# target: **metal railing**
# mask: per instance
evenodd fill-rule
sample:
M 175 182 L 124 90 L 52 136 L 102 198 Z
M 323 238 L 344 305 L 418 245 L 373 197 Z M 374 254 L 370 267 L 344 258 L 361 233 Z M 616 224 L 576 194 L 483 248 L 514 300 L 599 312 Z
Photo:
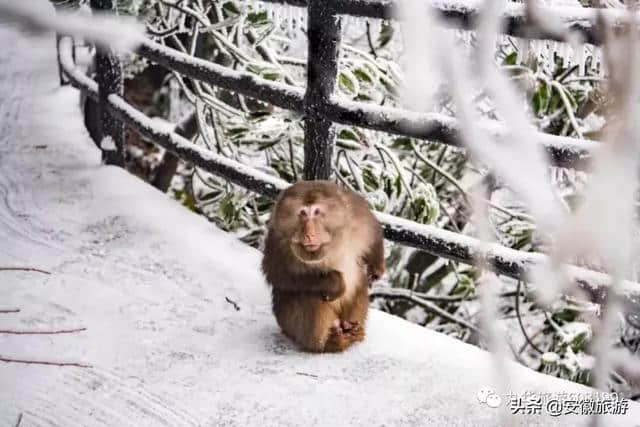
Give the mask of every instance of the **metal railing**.
M 143 37 L 136 52 L 149 60 L 188 77 L 303 114 L 305 122 L 305 179 L 324 179 L 330 176 L 336 123 L 352 125 L 451 145 L 460 146 L 456 119 L 439 114 L 426 114 L 339 99 L 332 95 L 338 72 L 337 61 L 340 43 L 340 23 L 336 15 L 345 14 L 377 18 L 390 18 L 393 2 L 384 0 L 267 0 L 297 6 L 308 6 L 308 74 L 306 91 L 297 87 L 263 79 L 247 72 L 234 70 L 191 56 Z M 153 120 L 131 106 L 117 93 L 105 90 L 76 67 L 72 55 L 72 40 L 64 36 L 58 43 L 60 65 L 72 84 L 97 101 L 111 116 L 180 158 L 243 187 L 269 197 L 275 197 L 289 183 L 194 144 L 173 130 L 159 127 Z M 426 251 L 434 255 L 469 264 L 484 259 L 499 274 L 525 281 L 535 265 L 549 261 L 547 255 L 519 251 L 495 244 L 487 244 L 471 237 L 381 213 L 375 213 L 383 226 L 386 239 Z M 552 164 L 562 167 L 584 168 L 599 144 L 595 142 L 538 133 L 535 137 L 548 153 Z M 567 277 L 592 296 L 595 301 L 603 301 L 613 278 L 605 274 L 574 266 L 566 266 Z M 533 27 L 524 20 L 522 10 L 512 7 L 505 15 L 507 34 L 552 37 L 542 29 Z M 599 42 L 595 27 L 596 11 L 586 8 L 573 20 L 565 19 L 569 26 L 584 34 L 586 41 Z M 471 28 L 478 12 L 473 6 L 460 9 L 439 11 L 452 22 L 465 28 Z M 619 289 L 624 300 L 635 307 L 640 306 L 640 283 L 625 281 Z M 506 129 L 499 124 L 491 125 L 491 133 L 506 135 Z M 112 0 L 94 0 L 108 3 Z

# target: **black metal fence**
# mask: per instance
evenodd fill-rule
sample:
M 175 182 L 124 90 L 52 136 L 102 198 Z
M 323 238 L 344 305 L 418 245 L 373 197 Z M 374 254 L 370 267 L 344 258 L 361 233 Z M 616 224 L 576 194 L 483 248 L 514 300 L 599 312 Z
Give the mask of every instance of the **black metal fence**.
M 457 146 L 461 145 L 455 118 L 439 114 L 427 114 L 357 102 L 340 100 L 333 96 L 338 70 L 338 58 L 341 33 L 339 15 L 344 14 L 374 18 L 392 19 L 393 1 L 384 0 L 264 0 L 296 6 L 306 6 L 308 13 L 308 61 L 306 90 L 286 84 L 266 80 L 249 73 L 235 70 L 201 59 L 193 57 L 145 38 L 141 40 L 136 52 L 149 60 L 188 77 L 303 114 L 305 122 L 304 175 L 306 179 L 325 179 L 330 175 L 336 123 L 351 125 Z M 58 43 L 60 65 L 72 84 L 97 101 L 109 119 L 128 124 L 132 129 L 179 157 L 207 171 L 253 191 L 271 197 L 276 196 L 288 183 L 194 144 L 176 132 L 160 128 L 148 117 L 125 102 L 115 81 L 121 78 L 117 73 L 107 74 L 98 70 L 98 84 L 76 67 L 72 55 L 72 40 L 63 36 Z M 498 273 L 518 279 L 526 279 L 534 265 L 548 261 L 546 255 L 519 251 L 493 244 L 487 244 L 471 237 L 377 212 L 387 239 L 426 251 L 437 256 L 469 264 L 484 258 Z M 538 133 L 536 139 L 546 150 L 554 166 L 582 169 L 588 167 L 589 159 L 599 143 Z M 505 34 L 563 40 L 565 35 L 527 21 L 522 5 L 507 9 L 504 16 Z M 613 278 L 605 274 L 574 266 L 567 266 L 566 275 L 600 302 L 605 296 Z M 573 13 L 564 17 L 568 27 L 583 35 L 586 42 L 597 43 L 601 41 L 596 25 L 597 13 L 594 9 L 586 9 L 580 14 Z M 466 29 L 473 28 L 478 11 L 475 7 L 446 8 L 439 2 L 441 15 L 452 24 Z M 621 289 L 624 299 L 636 306 L 640 304 L 640 284 L 625 281 Z M 92 0 L 92 6 L 113 9 L 113 0 Z M 122 145 L 116 143 L 117 155 L 113 163 L 121 165 Z M 506 130 L 498 126 L 492 132 L 506 135 Z M 97 55 L 110 55 L 110 52 L 99 51 Z M 119 133 L 120 127 L 108 127 Z

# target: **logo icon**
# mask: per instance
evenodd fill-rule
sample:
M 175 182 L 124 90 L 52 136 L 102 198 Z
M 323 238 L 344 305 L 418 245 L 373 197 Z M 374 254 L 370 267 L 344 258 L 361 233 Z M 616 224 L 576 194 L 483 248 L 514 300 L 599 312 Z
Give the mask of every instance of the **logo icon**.
M 488 406 L 492 408 L 498 408 L 502 403 L 502 399 L 494 390 L 489 387 L 482 387 L 478 392 L 476 396 L 478 401 L 482 404 L 486 404 Z

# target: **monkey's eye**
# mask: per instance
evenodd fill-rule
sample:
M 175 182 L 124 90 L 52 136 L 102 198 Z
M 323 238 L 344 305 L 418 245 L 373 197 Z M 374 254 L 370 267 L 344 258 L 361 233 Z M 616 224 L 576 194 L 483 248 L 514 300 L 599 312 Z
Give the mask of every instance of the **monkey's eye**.
M 314 216 L 319 216 L 323 214 L 323 213 L 320 208 L 316 207 L 314 211 Z
M 307 215 L 307 210 L 305 208 L 301 208 L 299 212 L 299 216 L 304 217 L 308 216 Z

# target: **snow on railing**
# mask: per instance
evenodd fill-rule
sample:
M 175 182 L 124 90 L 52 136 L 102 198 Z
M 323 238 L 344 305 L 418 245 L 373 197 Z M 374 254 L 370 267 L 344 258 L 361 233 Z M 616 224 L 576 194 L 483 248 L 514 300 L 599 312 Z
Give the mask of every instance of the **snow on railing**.
M 464 147 L 458 133 L 458 121 L 452 117 L 436 113 L 420 113 L 398 108 L 378 106 L 361 102 L 349 101 L 332 96 L 322 101 L 316 98 L 305 108 L 304 89 L 263 79 L 248 72 L 234 70 L 192 56 L 144 38 L 137 50 L 139 54 L 152 61 L 192 78 L 270 103 L 276 106 L 301 113 L 312 110 L 312 117 L 320 115 L 337 123 L 355 126 L 442 143 L 459 147 Z M 588 160 L 600 143 L 536 132 L 536 139 L 546 150 L 554 166 L 579 169 L 585 169 L 588 165 Z M 506 127 L 497 121 L 487 121 L 483 126 L 493 134 L 506 137 L 508 133 Z
M 273 198 L 288 185 L 284 180 L 267 174 L 206 149 L 191 142 L 185 138 L 175 133 L 173 125 L 162 125 L 140 112 L 130 105 L 120 96 L 112 94 L 107 97 L 106 106 L 115 117 L 129 125 L 133 129 L 145 137 L 181 158 L 189 161 L 207 171 L 224 177 L 234 183 L 256 192 Z M 84 92 L 88 96 L 97 101 L 99 99 L 97 83 L 82 72 L 75 64 L 72 57 L 72 41 L 70 37 L 62 37 L 58 45 L 61 67 L 73 86 Z
M 495 244 L 488 245 L 475 238 L 455 233 L 430 225 L 422 224 L 381 213 L 375 213 L 383 226 L 387 240 L 414 247 L 444 258 L 470 264 L 482 259 L 493 265 L 497 273 L 517 279 L 526 279 L 534 266 L 550 261 L 546 255 L 519 251 Z M 189 161 L 206 171 L 223 177 L 234 183 L 268 197 L 274 197 L 289 184 L 283 180 L 222 156 L 195 144 L 175 133 L 175 127 L 160 124 L 129 105 L 122 97 L 113 94 L 108 96 L 106 105 L 114 116 L 131 126 L 136 131 L 181 158 Z M 77 68 L 72 57 L 72 42 L 70 37 L 62 37 L 59 44 L 59 56 L 62 69 L 73 85 L 94 99 L 98 100 L 98 84 Z M 574 266 L 568 265 L 565 270 L 567 277 L 591 295 L 595 301 L 602 301 L 607 295 L 607 291 L 613 279 L 605 274 Z M 618 288 L 625 302 L 633 306 L 640 305 L 640 284 L 626 281 Z M 199 72 L 206 75 L 214 64 L 195 59 L 194 70 L 200 65 L 204 66 Z M 223 82 L 233 81 L 232 76 L 239 72 L 224 69 L 225 74 L 216 81 Z M 284 96 L 298 98 L 299 93 L 287 92 Z M 249 88 L 253 87 L 255 76 L 247 80 Z

